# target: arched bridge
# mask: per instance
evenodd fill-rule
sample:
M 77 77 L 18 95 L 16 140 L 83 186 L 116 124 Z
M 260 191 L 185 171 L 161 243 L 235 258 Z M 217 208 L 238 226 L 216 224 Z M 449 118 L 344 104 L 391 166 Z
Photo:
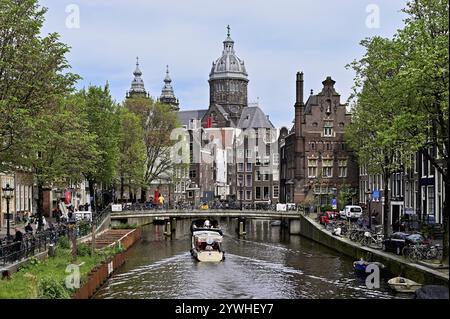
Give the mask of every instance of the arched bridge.
M 165 219 L 170 220 L 174 219 L 195 218 L 221 218 L 219 217 L 254 219 L 266 219 L 285 220 L 289 226 L 290 233 L 295 234 L 299 233 L 300 229 L 300 216 L 301 212 L 297 211 L 275 211 L 253 210 L 172 210 L 138 210 L 134 211 L 111 212 L 111 220 L 113 224 L 123 223 L 134 224 L 139 226 L 151 223 L 156 219 Z

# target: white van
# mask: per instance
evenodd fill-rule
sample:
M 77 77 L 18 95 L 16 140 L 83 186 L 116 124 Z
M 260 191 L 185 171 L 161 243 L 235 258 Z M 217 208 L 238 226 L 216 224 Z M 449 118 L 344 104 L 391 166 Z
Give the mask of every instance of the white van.
M 344 209 L 340 211 L 340 214 L 341 218 L 345 219 L 349 218 L 352 219 L 356 219 L 361 217 L 362 213 L 362 209 L 360 206 L 352 205 L 346 205 Z

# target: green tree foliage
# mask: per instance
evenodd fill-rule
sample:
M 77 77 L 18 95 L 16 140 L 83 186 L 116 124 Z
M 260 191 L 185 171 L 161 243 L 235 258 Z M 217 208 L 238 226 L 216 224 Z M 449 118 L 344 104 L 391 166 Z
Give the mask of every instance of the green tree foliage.
M 138 187 L 142 185 L 143 180 L 146 149 L 143 138 L 143 129 L 141 123 L 141 118 L 137 115 L 125 108 L 121 108 L 119 115 L 120 119 L 119 142 L 119 150 L 118 175 L 120 182 L 120 198 L 122 201 L 124 194 L 124 186 L 126 182 L 131 187 Z
M 40 35 L 46 9 L 39 6 L 37 0 L 14 1 L 10 0 L 0 0 L 0 163 L 14 163 L 18 155 L 11 152 L 12 146 L 25 146 L 22 140 L 30 130 L 34 117 L 40 113 L 47 105 L 50 100 L 71 90 L 74 82 L 79 78 L 75 75 L 67 72 L 69 66 L 64 55 L 70 50 L 67 46 L 59 41 L 59 36 L 55 32 L 44 37 Z
M 396 170 L 411 166 L 411 158 L 420 151 L 440 173 L 447 189 L 449 188 L 448 166 L 449 129 L 448 125 L 449 61 L 448 47 L 449 35 L 449 3 L 445 0 L 411 0 L 403 11 L 409 16 L 405 20 L 405 26 L 391 39 L 376 37 L 361 41 L 366 50 L 365 56 L 351 65 L 356 72 L 354 97 L 356 101 L 354 121 L 346 133 L 350 143 L 357 151 L 360 163 L 368 167 L 369 172 L 385 174 L 385 191 L 387 187 L 386 177 Z M 444 259 L 448 260 L 448 199 L 444 204 L 443 214 L 445 235 L 444 240 Z
M 94 185 L 99 184 L 106 188 L 112 184 L 116 171 L 119 159 L 119 134 L 120 122 L 118 112 L 118 107 L 111 97 L 108 83 L 104 88 L 96 86 L 89 86 L 87 90 L 82 90 L 79 94 L 84 101 L 83 104 L 85 107 L 83 111 L 87 120 L 87 130 L 96 137 L 91 147 L 94 147 L 97 153 L 93 165 L 87 167 L 83 174 L 89 182 L 90 194 L 94 194 Z
M 143 179 L 144 185 L 149 186 L 153 181 L 163 177 L 173 170 L 175 164 L 172 162 L 170 148 L 176 143 L 170 137 L 173 130 L 180 126 L 176 113 L 171 106 L 154 101 L 148 98 L 132 98 L 125 101 L 125 107 L 140 117 L 143 128 L 143 138 L 146 149 L 145 156 L 145 162 Z
M 82 180 L 82 173 L 95 164 L 98 154 L 95 148 L 96 135 L 89 131 L 87 118 L 84 109 L 84 100 L 76 94 L 53 101 L 48 101 L 46 108 L 30 122 L 28 131 L 23 141 L 26 148 L 19 147 L 21 156 L 16 159 L 17 164 L 31 169 L 35 176 L 38 188 L 38 216 L 42 216 L 43 210 L 43 189 L 55 183 L 77 182 Z M 16 151 L 13 145 L 11 150 Z

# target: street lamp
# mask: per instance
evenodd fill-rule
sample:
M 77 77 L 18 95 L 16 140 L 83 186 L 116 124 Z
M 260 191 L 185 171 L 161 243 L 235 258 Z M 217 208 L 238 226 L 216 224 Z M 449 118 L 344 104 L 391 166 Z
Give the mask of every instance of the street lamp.
M 242 212 L 243 208 L 243 204 L 242 199 L 243 195 L 243 191 L 242 186 L 243 188 L 243 183 L 241 179 L 239 183 L 240 185 L 240 209 Z
M 7 220 L 7 239 L 10 239 L 11 235 L 10 234 L 10 218 L 11 220 L 10 211 L 10 206 L 9 208 L 10 203 L 10 199 L 12 199 L 13 195 L 14 188 L 11 188 L 9 184 L 6 184 L 6 187 L 2 188 L 3 195 L 6 200 L 7 206 L 7 212 L 6 216 Z
M 372 197 L 371 195 L 372 193 L 370 189 L 369 188 L 366 192 L 366 195 L 368 195 L 368 209 L 369 213 L 368 211 L 369 221 L 369 229 L 372 229 L 372 224 L 371 207 L 371 203 Z

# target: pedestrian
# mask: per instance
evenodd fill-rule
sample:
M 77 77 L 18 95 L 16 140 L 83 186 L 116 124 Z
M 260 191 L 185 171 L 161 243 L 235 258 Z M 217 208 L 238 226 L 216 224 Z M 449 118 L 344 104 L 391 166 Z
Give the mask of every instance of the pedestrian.
M 32 228 L 31 223 L 28 223 L 25 227 L 24 229 L 26 233 L 33 233 L 33 226 Z
M 163 206 L 164 207 L 165 198 L 164 197 L 162 194 L 159 194 L 159 196 L 158 200 L 162 210 Z

